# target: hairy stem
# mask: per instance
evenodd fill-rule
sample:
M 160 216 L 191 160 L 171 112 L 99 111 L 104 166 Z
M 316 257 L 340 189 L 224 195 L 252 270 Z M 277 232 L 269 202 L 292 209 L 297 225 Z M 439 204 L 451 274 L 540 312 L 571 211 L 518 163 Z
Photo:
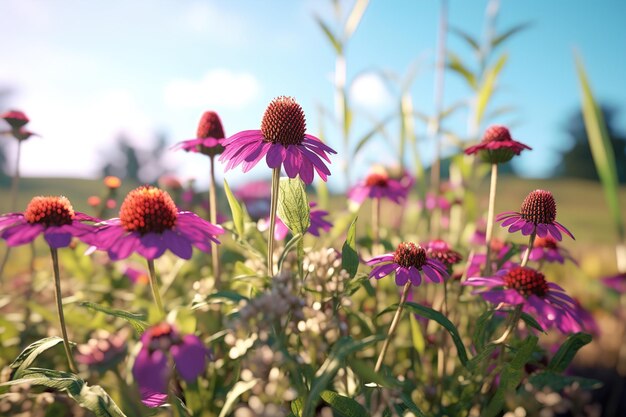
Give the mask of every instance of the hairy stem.
M 58 255 L 57 248 L 50 248 L 52 258 L 55 288 L 55 297 L 63 341 L 65 352 L 71 372 L 78 373 L 77 368 L 72 356 L 66 328 L 64 315 L 63 311 L 61 289 Z
M 385 340 L 382 348 L 377 360 L 374 371 L 377 372 L 379 371 L 381 367 L 392 336 L 399 322 L 399 319 L 403 310 L 404 306 L 409 290 L 411 286 L 411 282 L 409 280 L 405 285 L 402 292 L 398 308 L 396 311 L 391 323 L 387 336 Z
M 268 269 L 268 276 L 274 276 L 274 264 L 273 259 L 275 239 L 274 235 L 276 223 L 276 218 L 278 199 L 280 176 L 280 166 L 275 168 L 274 168 L 272 176 L 271 193 L 270 216 L 270 224 L 268 240 L 267 265 Z
M 214 163 L 214 157 L 210 156 L 210 177 L 209 196 L 209 200 L 210 222 L 215 225 L 217 224 L 217 208 L 216 187 Z M 220 267 L 218 246 L 215 242 L 211 242 L 212 267 L 215 280 L 214 286 L 219 289 L 221 272 Z

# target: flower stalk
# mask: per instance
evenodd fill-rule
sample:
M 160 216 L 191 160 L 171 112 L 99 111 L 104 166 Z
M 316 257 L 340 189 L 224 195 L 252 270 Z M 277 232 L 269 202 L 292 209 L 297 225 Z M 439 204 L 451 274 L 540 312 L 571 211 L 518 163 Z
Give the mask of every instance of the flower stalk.
M 147 259 L 147 261 L 149 272 L 149 280 L 152 293 L 156 304 L 160 314 L 164 315 L 165 311 L 163 305 L 159 289 L 155 268 L 154 261 L 153 259 Z
M 377 360 L 374 371 L 377 372 L 379 371 L 381 367 L 392 336 L 399 322 L 399 319 L 403 310 L 409 290 L 411 286 L 411 282 L 409 280 L 404 286 L 401 296 L 398 308 L 392 320 L 387 336 L 385 340 L 382 348 Z
M 216 192 L 215 169 L 215 165 L 214 156 L 210 156 L 210 176 L 209 199 L 210 222 L 215 226 L 217 223 L 217 203 Z M 220 269 L 219 254 L 219 250 L 218 246 L 215 242 L 211 242 L 212 267 L 215 280 L 215 288 L 219 288 L 221 271 Z
M 275 241 L 274 235 L 276 224 L 276 219 L 280 177 L 280 166 L 273 169 L 271 189 L 270 216 L 270 224 L 268 240 L 268 249 L 267 256 L 268 276 L 274 276 L 274 266 L 273 257 Z
M 488 208 L 488 214 L 486 228 L 486 235 L 485 239 L 486 243 L 486 256 L 485 275 L 491 274 L 491 243 L 493 234 L 493 230 L 495 206 L 495 201 L 498 171 L 498 164 L 493 162 L 491 171 L 490 190 Z
M 78 373 L 78 371 L 72 355 L 66 328 L 65 320 L 63 311 L 61 289 L 58 254 L 57 248 L 50 248 L 52 258 L 55 287 L 55 299 L 62 335 L 64 348 L 70 371 L 74 373 Z

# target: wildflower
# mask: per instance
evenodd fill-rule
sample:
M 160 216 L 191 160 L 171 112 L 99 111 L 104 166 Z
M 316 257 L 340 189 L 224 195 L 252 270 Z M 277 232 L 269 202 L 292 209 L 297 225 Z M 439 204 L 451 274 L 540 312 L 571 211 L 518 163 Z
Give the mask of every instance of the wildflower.
M 316 203 L 310 201 L 309 205 L 311 209 L 310 212 L 310 225 L 307 232 L 314 236 L 319 237 L 321 230 L 328 231 L 332 228 L 333 224 L 323 218 L 329 214 L 329 212 L 323 210 L 315 209 Z M 276 218 L 276 226 L 274 236 L 276 240 L 284 240 L 289 231 L 288 227 L 284 224 L 280 218 Z M 259 231 L 265 231 L 269 226 L 269 218 L 265 218 L 260 224 Z
M 492 259 L 492 271 L 500 269 L 507 269 L 517 265 L 510 260 L 514 254 L 512 246 L 506 243 L 494 238 L 491 243 Z M 478 275 L 481 271 L 485 269 L 486 261 L 486 254 L 482 253 L 474 253 L 469 259 L 469 263 L 466 274 L 469 278 Z
M 365 178 L 350 189 L 348 193 L 348 198 L 355 203 L 361 204 L 366 198 L 379 199 L 388 199 L 398 204 L 400 204 L 407 196 L 409 189 L 398 180 L 390 178 L 386 170 L 381 167 L 375 167 Z
M 87 204 L 92 207 L 95 208 L 99 207 L 101 203 L 101 199 L 99 196 L 91 195 L 93 196 L 89 196 L 87 200 Z
M 283 165 L 288 176 L 293 179 L 299 174 L 301 179 L 307 184 L 312 183 L 315 171 L 324 182 L 331 173 L 324 161 L 331 163 L 327 155 L 337 153 L 315 137 L 306 133 L 306 123 L 304 114 L 300 105 L 291 97 L 280 96 L 276 98 L 268 105 L 263 117 L 260 130 L 248 130 L 240 132 L 224 140 L 223 144 L 225 149 L 218 160 L 227 162 L 225 169 L 226 171 L 242 164 L 243 172 L 249 171 L 264 157 L 269 168 L 275 169 Z
M 369 276 L 379 279 L 395 271 L 395 281 L 398 286 L 403 286 L 409 281 L 416 286 L 421 284 L 423 272 L 429 281 L 437 283 L 448 277 L 447 267 L 438 260 L 428 257 L 424 248 L 412 242 L 402 242 L 398 246 L 395 252 L 377 256 L 367 262 L 368 265 L 376 265 L 371 271 Z
M 172 371 L 170 359 L 174 362 L 178 375 L 186 381 L 191 382 L 204 372 L 209 351 L 195 335 L 187 335 L 183 336 L 171 325 L 167 323 L 161 323 L 147 329 L 141 339 L 142 346 L 133 365 L 132 372 L 141 393 L 143 403 L 149 407 L 156 407 L 165 403 L 168 391 L 168 385 Z
M 115 176 L 106 176 L 103 181 L 103 182 L 107 188 L 111 189 L 111 190 L 119 188 L 121 185 L 121 179 Z
M 235 191 L 234 192 L 235 197 L 244 203 L 248 212 L 248 213 L 253 220 L 257 220 L 265 217 L 270 210 L 271 181 L 260 180 L 247 183 Z
M 522 150 L 526 149 L 530 150 L 533 149 L 522 143 L 516 141 L 512 139 L 509 129 L 504 126 L 494 125 L 488 128 L 484 133 L 482 141 L 477 145 L 467 148 L 464 152 L 469 155 L 478 153 L 479 157 L 485 162 L 496 164 L 507 162 L 515 156 L 520 154 Z
M 534 233 L 538 236 L 543 238 L 549 235 L 558 241 L 562 240 L 562 232 L 574 239 L 574 237 L 568 229 L 555 220 L 556 216 L 556 202 L 551 192 L 540 189 L 530 192 L 523 202 L 519 212 L 510 211 L 501 213 L 496 216 L 496 221 L 502 221 L 501 227 L 509 227 L 509 233 L 513 233 L 521 230 L 522 234 L 526 236 Z
M 168 249 L 180 258 L 191 259 L 193 246 L 205 252 L 210 252 L 210 242 L 220 243 L 215 236 L 224 233 L 222 228 L 210 223 L 191 212 L 178 210 L 168 193 L 152 186 L 141 186 L 130 192 L 126 197 L 120 208 L 119 218 L 114 218 L 104 222 L 97 232 L 95 248 L 107 251 L 111 259 L 115 260 L 124 259 L 136 252 L 147 259 L 152 260 L 159 257 Z
M 188 152 L 192 152 L 201 153 L 208 156 L 213 157 L 220 154 L 224 151 L 223 143 L 225 135 L 221 120 L 217 113 L 213 111 L 205 111 L 201 117 L 197 130 L 196 138 L 183 141 L 178 143 L 171 148 L 175 150 L 182 149 Z
M 545 237 L 539 237 L 535 239 L 534 244 L 529 256 L 529 260 L 536 261 L 557 262 L 563 264 L 566 258 L 575 263 L 576 262 L 565 248 L 561 247 L 556 239 L 549 235 Z M 521 251 L 525 251 L 527 247 L 523 246 Z
M 97 329 L 87 343 L 78 345 L 77 347 L 78 353 L 76 357 L 77 362 L 84 364 L 90 367 L 103 372 L 114 367 L 118 364 L 126 357 L 127 349 L 126 340 L 128 335 L 123 331 L 112 334 L 107 331 L 102 329 Z
M 10 110 L 0 114 L 0 118 L 6 121 L 10 126 L 12 130 L 18 130 L 25 126 L 29 122 L 29 118 L 22 111 L 16 110 Z
M 438 260 L 447 267 L 451 267 L 452 265 L 457 264 L 463 259 L 462 255 L 458 252 L 453 250 L 448 243 L 443 240 L 438 239 L 432 240 L 425 244 L 426 253 L 429 258 Z
M 609 288 L 610 288 L 621 294 L 622 293 L 626 292 L 626 272 L 622 272 L 615 275 L 605 277 L 601 279 L 602 283 Z
M 62 196 L 37 196 L 32 199 L 23 213 L 10 213 L 0 216 L 0 237 L 6 240 L 8 246 L 16 246 L 29 243 L 42 233 L 50 247 L 55 249 L 69 246 L 71 241 L 72 237 L 90 241 L 95 228 L 83 222 L 96 222 L 100 220 L 80 212 L 75 212 L 69 200 Z
M 501 269 L 492 277 L 473 277 L 466 280 L 463 285 L 488 287 L 486 290 L 476 290 L 486 301 L 496 305 L 511 306 L 522 305 L 522 311 L 533 316 L 545 330 L 555 326 L 564 333 L 582 331 L 582 326 L 580 317 L 575 301 L 565 293 L 564 289 L 557 284 L 546 281 L 545 277 L 541 272 L 529 267 L 514 266 L 508 269 Z

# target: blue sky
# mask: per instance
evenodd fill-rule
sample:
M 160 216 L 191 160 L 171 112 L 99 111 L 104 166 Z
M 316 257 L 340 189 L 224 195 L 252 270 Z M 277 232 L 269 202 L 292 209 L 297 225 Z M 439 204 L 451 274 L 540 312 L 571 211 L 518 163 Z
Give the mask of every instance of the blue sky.
M 227 134 L 258 127 L 264 110 L 271 99 L 280 95 L 293 95 L 306 110 L 309 133 L 317 134 L 320 126 L 319 106 L 333 107 L 334 52 L 313 20 L 315 14 L 334 24 L 330 0 L 287 1 L 267 0 L 199 1 L 147 0 L 95 2 L 79 1 L 3 0 L 0 7 L 0 38 L 5 39 L 0 70 L 0 87 L 9 87 L 14 91 L 1 105 L 24 110 L 31 118 L 30 128 L 43 136 L 28 141 L 23 148 L 22 170 L 24 175 L 97 177 L 103 154 L 109 151 L 116 135 L 125 131 L 139 148 L 146 145 L 156 132 L 164 132 L 171 143 L 193 137 L 201 112 L 211 109 L 220 113 Z M 506 44 L 500 52 L 508 52 L 509 59 L 500 79 L 495 105 L 515 105 L 516 113 L 493 122 L 510 123 L 513 136 L 535 148 L 515 163 L 525 177 L 548 176 L 559 162 L 555 150 L 568 147 L 563 125 L 579 103 L 579 90 L 573 64 L 574 47 L 582 54 L 597 99 L 620 108 L 619 127 L 626 131 L 626 37 L 626 2 L 618 0 L 526 1 L 501 0 L 497 23 L 499 32 L 526 21 L 533 25 Z M 419 69 L 411 90 L 416 110 L 433 113 L 433 81 L 439 2 L 433 0 L 371 1 L 355 34 L 347 46 L 348 81 L 355 81 L 351 93 L 359 113 L 355 117 L 355 137 L 371 125 L 365 114 L 383 117 L 395 106 L 395 95 L 370 73 L 379 69 L 404 74 L 415 60 Z M 449 1 L 449 24 L 481 38 L 483 30 L 486 1 Z M 197 178 L 199 185 L 206 184 L 207 161 L 198 155 L 171 152 L 164 162 L 183 178 Z M 356 178 L 374 162 L 389 163 L 394 160 L 394 146 L 381 137 L 374 139 L 359 157 L 350 161 Z M 468 98 L 470 93 L 455 74 L 445 74 L 445 105 Z M 245 177 L 237 171 L 225 174 L 232 184 L 269 174 L 260 166 Z M 469 50 L 456 36 L 448 35 L 448 49 L 471 61 Z M 465 136 L 467 112 L 462 109 L 447 127 Z M 339 171 L 343 156 L 339 154 L 333 161 L 335 173 L 330 180 L 331 187 L 342 189 L 342 177 Z M 327 127 L 327 141 L 341 151 L 339 135 Z M 431 162 L 430 146 L 422 145 L 424 164 Z M 426 127 L 418 121 L 417 133 L 424 136 Z M 352 2 L 341 2 L 348 9 Z M 447 153 L 456 148 L 445 146 Z

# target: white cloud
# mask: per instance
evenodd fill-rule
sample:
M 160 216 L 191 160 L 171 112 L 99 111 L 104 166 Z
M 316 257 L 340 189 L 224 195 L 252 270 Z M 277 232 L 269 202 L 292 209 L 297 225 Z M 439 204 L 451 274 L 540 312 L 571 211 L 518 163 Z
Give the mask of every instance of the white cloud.
M 391 103 L 391 97 L 385 85 L 378 75 L 370 73 L 364 73 L 356 78 L 351 85 L 350 92 L 352 100 L 357 104 L 368 108 L 375 109 L 386 106 Z
M 205 35 L 219 40 L 220 43 L 226 43 L 230 45 L 240 44 L 251 38 L 247 34 L 247 26 L 241 13 L 235 13 L 231 12 L 224 7 L 225 3 L 220 4 L 216 4 L 204 1 L 195 1 L 187 5 L 187 7 L 182 9 L 177 24 L 182 30 L 188 31 L 194 34 Z
M 164 93 L 165 102 L 168 106 L 179 109 L 192 108 L 206 108 L 217 107 L 233 109 L 241 109 L 258 97 L 260 90 L 260 84 L 253 74 L 244 72 L 238 73 L 223 69 L 216 69 L 208 72 L 199 80 L 175 79 L 166 85 Z

